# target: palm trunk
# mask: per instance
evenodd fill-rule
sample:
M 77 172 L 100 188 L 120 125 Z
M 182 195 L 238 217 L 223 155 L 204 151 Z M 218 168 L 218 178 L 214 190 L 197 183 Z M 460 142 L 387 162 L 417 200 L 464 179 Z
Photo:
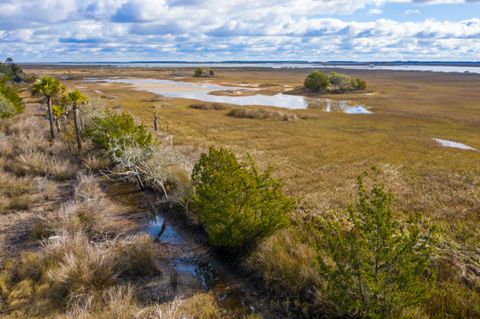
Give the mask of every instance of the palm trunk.
M 58 117 L 55 117 L 55 125 L 57 130 L 57 134 L 60 134 L 60 121 Z
M 76 104 L 74 104 L 73 107 L 74 124 L 75 128 L 76 138 L 78 150 L 80 151 L 82 146 L 81 145 L 80 131 L 78 121 L 78 112 Z
M 158 130 L 158 118 L 156 112 L 154 114 L 154 131 L 157 132 Z
M 51 98 L 49 95 L 47 98 L 47 107 L 49 120 L 50 128 L 50 133 L 52 142 L 55 138 L 54 123 L 53 117 L 52 108 L 51 102 L 52 104 Z

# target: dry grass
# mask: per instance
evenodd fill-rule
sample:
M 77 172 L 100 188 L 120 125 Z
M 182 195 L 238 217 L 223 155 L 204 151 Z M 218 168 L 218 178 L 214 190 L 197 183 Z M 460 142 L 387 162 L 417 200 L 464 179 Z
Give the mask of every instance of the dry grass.
M 111 252 L 114 260 L 115 270 L 120 276 L 129 277 L 134 277 L 150 275 L 154 274 L 158 272 L 154 264 L 155 257 L 159 256 L 154 254 L 157 252 L 151 237 L 147 235 L 137 235 L 135 236 L 130 236 L 124 239 L 115 242 L 111 248 Z
M 84 166 L 91 172 L 97 172 L 111 165 L 110 159 L 109 158 L 107 154 L 101 153 L 89 153 L 84 160 Z
M 85 201 L 92 201 L 101 200 L 103 194 L 98 184 L 94 175 L 89 175 L 82 172 L 78 172 L 77 175 L 77 184 L 75 187 L 75 200 L 80 202 Z
M 7 213 L 11 211 L 22 210 L 27 210 L 30 206 L 32 202 L 32 198 L 31 193 L 33 193 L 32 184 L 32 179 L 27 177 L 16 177 L 11 174 L 0 169 L 0 213 Z
M 54 214 L 50 221 L 52 225 L 51 229 L 55 229 L 57 233 L 61 234 L 65 233 L 73 234 L 77 232 L 83 232 L 91 236 L 93 236 L 99 232 L 101 215 L 103 213 L 102 206 L 99 206 L 99 202 L 70 202 L 65 204 L 59 209 L 57 214 Z
M 119 284 L 119 277 L 144 275 L 154 273 L 153 263 L 154 251 L 152 240 L 145 236 L 137 236 L 111 242 L 106 241 L 98 244 L 91 243 L 86 235 L 80 231 L 72 234 L 66 233 L 52 237 L 45 242 L 41 250 L 37 252 L 23 254 L 19 263 L 15 268 L 6 269 L 2 274 L 2 291 L 8 302 L 9 309 L 21 303 L 25 306 L 27 312 L 35 312 L 37 307 L 46 303 L 49 304 L 50 309 L 43 309 L 51 314 L 53 309 L 67 309 L 69 304 L 72 305 L 74 311 L 80 305 L 86 306 L 90 302 L 98 302 L 98 296 L 102 296 L 107 306 L 103 311 L 114 311 L 112 303 L 121 295 L 113 293 L 109 288 Z M 30 294 L 18 293 L 24 290 L 25 281 L 29 283 Z M 133 300 L 129 289 L 126 298 L 121 300 Z M 127 307 L 131 304 L 127 303 Z
M 112 319 L 129 319 L 137 318 L 138 306 L 134 297 L 134 291 L 132 286 L 126 285 L 128 286 L 118 286 L 112 287 L 103 292 L 102 295 L 101 300 L 96 301 L 91 296 L 82 300 L 74 302 L 69 305 L 69 309 L 65 317 L 70 319 L 95 319 L 99 318 Z
M 293 230 L 284 229 L 279 231 L 259 244 L 259 246 L 247 260 L 247 267 L 254 271 L 258 272 L 265 281 L 268 287 L 274 291 L 278 297 L 288 298 L 311 294 L 315 292 L 315 285 L 321 284 L 321 279 L 316 268 L 316 263 L 317 253 L 313 248 L 311 244 L 307 243 L 303 236 Z

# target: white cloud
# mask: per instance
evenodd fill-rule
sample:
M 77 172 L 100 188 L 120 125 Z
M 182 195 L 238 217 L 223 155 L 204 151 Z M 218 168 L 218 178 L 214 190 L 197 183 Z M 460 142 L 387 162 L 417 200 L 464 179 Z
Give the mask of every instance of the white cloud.
M 0 52 L 25 60 L 56 60 L 175 59 L 217 60 L 222 59 L 306 59 L 316 60 L 337 59 L 356 59 L 360 60 L 409 58 L 476 59 L 480 59 L 480 19 L 472 19 L 458 22 L 427 20 L 418 23 L 393 21 L 381 18 L 383 4 L 387 2 L 414 2 L 422 5 L 426 4 L 474 2 L 475 0 L 294 0 L 228 0 L 62 0 L 0 0 Z M 364 8 L 369 14 L 380 16 L 368 22 L 344 21 L 337 14 L 350 14 Z M 417 10 L 412 3 L 411 13 Z
M 381 9 L 377 8 L 371 8 L 368 12 L 369 15 L 379 15 L 383 13 L 383 11 Z

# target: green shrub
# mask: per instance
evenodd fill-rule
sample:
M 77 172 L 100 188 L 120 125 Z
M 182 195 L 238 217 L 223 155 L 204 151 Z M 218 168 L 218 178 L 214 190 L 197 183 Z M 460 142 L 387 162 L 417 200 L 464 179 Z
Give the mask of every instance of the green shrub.
M 374 185 L 367 193 L 362 176 L 358 180 L 357 202 L 347 210 L 347 219 L 342 222 L 338 220 L 319 222 L 320 226 L 317 231 L 320 236 L 319 263 L 320 270 L 327 282 L 320 293 L 338 307 L 339 312 L 357 313 L 366 318 L 398 318 L 401 310 L 422 303 L 429 288 L 429 277 L 427 270 L 431 254 L 430 243 L 431 245 L 430 232 L 423 234 L 418 215 L 402 223 L 395 219 L 391 207 L 392 195 L 379 184 Z
M 194 73 L 195 78 L 196 77 L 200 77 L 204 74 L 202 69 L 201 68 L 197 68 Z
M 304 82 L 304 86 L 309 89 L 316 92 L 324 91 L 328 88 L 329 84 L 330 84 L 328 75 L 324 73 L 318 71 L 314 71 L 309 74 L 306 78 Z
M 365 80 L 359 79 L 358 78 L 354 80 L 354 86 L 356 90 L 365 90 L 367 86 L 367 84 Z
M 9 77 L 4 76 L 0 78 L 0 117 L 5 118 L 10 117 L 18 113 L 24 112 L 24 105 L 22 99 L 18 94 L 17 91 L 13 85 L 9 84 Z
M 0 118 L 7 118 L 12 116 L 16 114 L 16 109 L 12 102 L 6 98 L 0 93 Z
M 355 89 L 355 81 L 349 76 L 344 74 L 333 72 L 332 72 L 330 76 L 330 83 L 333 89 L 339 91 L 351 91 Z
M 192 175 L 192 179 L 195 190 L 193 202 L 198 215 L 199 220 L 204 226 L 208 234 L 209 240 L 212 245 L 234 247 L 242 246 L 259 237 L 270 235 L 275 230 L 287 224 L 287 214 L 294 209 L 294 201 L 285 195 L 282 189 L 283 184 L 271 177 L 271 170 L 260 172 L 251 158 L 242 163 L 237 160 L 233 152 L 223 149 L 210 148 L 209 154 L 203 154 L 195 166 Z
M 131 115 L 126 113 L 117 114 L 115 113 L 108 113 L 103 117 L 97 117 L 93 118 L 91 125 L 86 131 L 86 135 L 91 138 L 94 143 L 95 144 L 107 150 L 110 150 L 114 147 L 124 148 L 132 145 L 144 146 L 152 144 L 153 139 L 151 133 L 147 131 L 143 125 L 137 125 Z

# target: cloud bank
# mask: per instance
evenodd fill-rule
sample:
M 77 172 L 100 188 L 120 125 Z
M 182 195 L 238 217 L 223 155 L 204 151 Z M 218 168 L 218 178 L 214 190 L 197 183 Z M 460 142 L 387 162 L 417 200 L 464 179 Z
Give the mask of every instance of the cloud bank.
M 295 0 L 208 0 L 43 0 L 0 0 L 0 52 L 21 61 L 90 61 L 153 60 L 312 60 L 389 60 L 406 59 L 429 60 L 480 60 L 480 18 L 474 17 L 460 21 L 428 19 L 414 22 L 400 22 L 383 15 L 383 6 L 393 3 L 412 6 L 406 10 L 417 13 L 424 6 L 440 6 L 446 3 L 457 6 L 474 5 L 478 9 L 478 0 Z M 355 20 L 363 11 L 368 19 Z

